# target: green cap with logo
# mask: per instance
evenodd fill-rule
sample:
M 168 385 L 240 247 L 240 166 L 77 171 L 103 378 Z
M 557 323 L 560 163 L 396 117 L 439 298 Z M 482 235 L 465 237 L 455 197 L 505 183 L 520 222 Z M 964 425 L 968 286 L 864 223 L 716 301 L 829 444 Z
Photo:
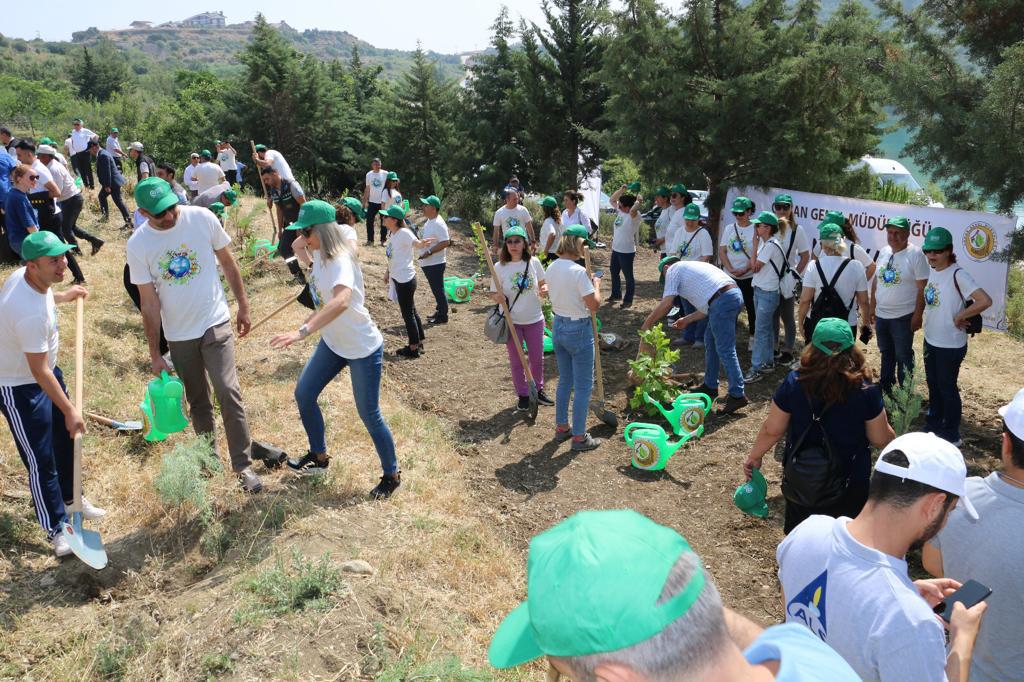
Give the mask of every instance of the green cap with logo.
M 363 220 L 365 217 L 365 210 L 359 200 L 353 197 L 346 197 L 342 199 L 342 204 L 350 210 L 351 210 L 358 220 Z
M 846 221 L 845 215 L 841 211 L 835 210 L 830 210 L 825 215 L 824 222 L 831 222 L 842 227 Z
M 520 237 L 525 241 L 527 238 L 527 234 L 525 230 L 522 226 L 518 225 L 514 225 L 509 227 L 504 234 L 504 240 L 507 240 L 511 237 Z
M 934 227 L 926 234 L 922 249 L 925 251 L 942 250 L 951 246 L 953 242 L 951 234 L 949 230 L 943 227 Z
M 224 212 L 225 208 L 224 204 L 220 202 L 214 202 L 209 205 L 208 209 L 218 216 L 222 216 Z
M 777 195 L 774 199 L 773 204 L 779 204 L 792 206 L 793 202 L 791 195 L 784 193 Z
M 429 196 L 420 198 L 420 202 L 423 204 L 427 204 L 432 206 L 436 209 L 440 210 L 441 206 L 441 202 L 440 198 L 435 195 L 429 195 Z
M 228 189 L 221 194 L 227 200 L 229 204 L 234 204 L 237 198 L 237 192 L 233 189 Z
M 641 184 L 639 181 L 635 181 L 628 184 L 627 189 L 631 193 L 636 194 L 640 192 L 641 188 Z
M 298 230 L 310 227 L 318 224 L 331 223 L 336 221 L 336 209 L 330 203 L 317 199 L 304 202 L 300 208 L 297 220 L 285 228 L 287 230 Z
M 681 261 L 681 258 L 675 255 L 668 255 L 661 259 L 658 266 L 659 272 L 660 273 L 659 280 L 660 284 L 664 284 L 667 270 L 671 265 Z
M 562 236 L 571 236 L 584 239 L 587 245 L 592 248 L 596 245 L 590 238 L 588 231 L 583 225 L 572 225 L 565 229 Z
M 752 471 L 752 476 L 750 480 L 736 488 L 733 497 L 734 504 L 744 513 L 763 518 L 768 516 L 769 510 L 766 500 L 768 488 L 767 482 L 759 468 L 754 467 Z
M 687 189 L 684 184 L 680 183 L 674 183 L 670 188 L 670 193 L 675 193 L 683 195 L 687 195 Z
M 39 141 L 40 146 L 41 145 L 51 145 L 51 146 L 56 144 L 51 138 L 47 137 L 42 137 Z
M 258 152 L 262 151 L 266 151 L 268 149 L 266 145 L 262 144 L 256 144 L 254 149 Z
M 550 195 L 544 197 L 540 202 L 540 206 L 547 208 L 553 208 L 557 207 L 557 201 L 555 197 Z
M 778 227 L 779 223 L 778 217 L 773 212 L 767 211 L 761 211 L 757 217 L 750 222 L 756 224 L 765 224 Z
M 909 232 L 911 228 L 910 222 L 908 218 L 901 216 L 894 216 L 887 220 L 884 226 L 886 228 L 892 227 L 904 230 Z
M 210 159 L 212 158 L 212 155 L 210 151 L 206 149 L 202 149 L 200 153 L 200 156 Z
M 671 192 L 667 186 L 660 186 L 655 189 L 654 194 L 656 196 L 667 198 L 670 196 Z
M 747 197 L 740 196 L 735 198 L 732 204 L 731 211 L 733 213 L 743 213 L 754 208 L 753 202 Z
M 844 351 L 853 346 L 855 341 L 852 329 L 848 321 L 832 317 L 819 320 L 812 335 L 812 345 L 828 356 Z
M 686 586 L 673 597 L 659 604 L 660 597 L 672 569 L 683 554 L 694 552 L 684 538 L 675 531 L 630 510 L 580 512 L 531 539 L 527 563 L 527 600 L 506 617 L 490 642 L 489 661 L 497 668 L 509 668 L 546 655 L 569 657 L 616 651 L 650 639 L 689 610 L 705 586 L 704 568 L 695 571 Z
M 399 181 L 399 177 L 397 173 L 398 172 L 391 171 L 387 173 L 386 180 L 389 181 Z
M 119 129 L 116 127 L 112 127 L 110 130 L 111 133 L 119 133 Z
M 384 212 L 385 216 L 391 217 L 400 221 L 404 219 L 407 213 L 407 209 L 402 206 L 396 205 L 391 206 Z
M 42 257 L 51 257 L 63 255 L 75 247 L 62 241 L 56 234 L 42 229 L 30 234 L 22 241 L 21 250 L 22 260 L 26 262 Z
M 151 214 L 158 214 L 178 203 L 178 198 L 169 183 L 159 177 L 149 177 L 139 182 L 136 186 L 134 194 L 135 201 L 138 207 Z
M 820 241 L 836 241 L 845 236 L 841 227 L 832 222 L 825 221 L 819 224 L 818 229 Z
M 701 216 L 699 206 L 693 203 L 690 203 L 685 206 L 683 210 L 683 216 L 685 220 L 699 220 Z

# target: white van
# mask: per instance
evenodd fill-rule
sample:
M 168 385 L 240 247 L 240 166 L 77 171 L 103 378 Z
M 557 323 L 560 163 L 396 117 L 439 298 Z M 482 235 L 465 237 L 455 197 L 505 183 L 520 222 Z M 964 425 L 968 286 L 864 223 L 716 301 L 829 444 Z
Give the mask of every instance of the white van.
M 848 170 L 857 170 L 866 166 L 870 174 L 875 177 L 881 182 L 891 182 L 896 185 L 904 187 L 913 193 L 919 194 L 926 199 L 928 207 L 943 208 L 943 204 L 934 201 L 927 195 L 922 187 L 905 166 L 894 160 L 874 157 L 866 154 L 860 161 L 850 166 Z

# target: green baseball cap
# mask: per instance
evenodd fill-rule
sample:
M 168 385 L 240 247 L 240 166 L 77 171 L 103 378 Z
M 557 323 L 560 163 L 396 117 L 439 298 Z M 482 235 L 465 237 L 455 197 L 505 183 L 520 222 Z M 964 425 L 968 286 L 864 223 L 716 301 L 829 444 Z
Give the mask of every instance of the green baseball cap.
M 392 171 L 388 173 L 386 177 L 386 181 L 398 181 L 399 179 L 397 172 Z
M 677 193 L 683 195 L 687 194 L 687 189 L 684 184 L 680 183 L 674 183 L 670 188 L 670 193 Z
M 592 248 L 596 245 L 590 238 L 588 231 L 583 225 L 572 225 L 565 229 L 562 236 L 571 236 L 584 239 L 587 245 Z
M 641 189 L 641 184 L 638 180 L 633 182 L 629 183 L 627 187 L 628 191 L 634 194 L 639 193 Z
M 22 241 L 21 252 L 22 260 L 26 262 L 42 257 L 60 256 L 73 249 L 73 246 L 64 242 L 54 233 L 43 230 L 39 230 L 30 234 Z
M 667 198 L 670 196 L 671 192 L 667 186 L 659 186 L 654 193 L 655 196 L 659 196 Z
M 527 234 L 524 228 L 518 225 L 513 225 L 515 226 L 511 226 L 505 231 L 503 239 L 506 240 L 510 237 L 520 237 L 524 239 L 524 242 L 527 238 Z
M 353 197 L 346 197 L 342 199 L 342 204 L 351 210 L 358 220 L 363 220 L 365 217 L 365 211 L 360 201 Z
M 659 280 L 660 284 L 664 284 L 667 268 L 674 264 L 682 260 L 676 255 L 668 255 L 660 260 L 658 267 L 660 275 Z
M 741 196 L 735 198 L 732 204 L 731 212 L 736 213 L 742 213 L 752 209 L 754 206 L 752 201 L 746 197 Z
M 207 158 L 212 158 L 212 155 L 210 151 L 206 149 L 202 149 L 204 150 L 201 150 L 200 155 Z
M 116 127 L 112 127 L 110 130 L 111 133 L 119 133 L 119 129 Z
M 844 225 L 846 221 L 845 215 L 841 211 L 833 210 L 826 213 L 824 221 L 833 223 L 840 226 Z
M 704 589 L 705 573 L 701 566 L 681 591 L 663 604 L 658 603 L 670 572 L 682 555 L 694 552 L 684 538 L 675 531 L 630 510 L 580 512 L 531 539 L 527 563 L 527 600 L 506 617 L 493 637 L 487 656 L 495 668 L 509 668 L 546 655 L 568 657 L 615 651 L 648 640 L 688 611 Z
M 793 200 L 791 195 L 783 193 L 778 195 L 774 199 L 773 204 L 780 204 L 793 205 Z
M 900 216 L 894 216 L 886 221 L 884 228 L 893 227 L 904 230 L 909 232 L 911 228 L 910 222 L 908 218 Z
M 441 200 L 435 195 L 431 195 L 419 199 L 422 204 L 428 204 L 439 210 L 441 206 Z
M 539 202 L 542 207 L 551 208 L 557 207 L 557 201 L 554 196 L 546 196 Z
M 214 144 L 217 145 L 221 144 L 221 140 L 218 139 L 214 141 Z
M 401 221 L 405 218 L 407 213 L 407 209 L 402 206 L 397 205 L 393 205 L 384 212 L 384 215 Z
M 701 216 L 699 206 L 693 203 L 685 205 L 683 216 L 685 220 L 699 220 Z
M 775 214 L 769 211 L 761 211 L 757 217 L 750 222 L 756 224 L 760 224 L 762 223 L 777 227 L 779 223 L 778 218 Z
M 951 234 L 949 230 L 943 227 L 934 227 L 926 234 L 922 249 L 925 251 L 942 250 L 951 246 L 953 242 Z
M 148 177 L 139 182 L 136 186 L 134 196 L 137 206 L 151 214 L 158 214 L 178 203 L 178 199 L 169 183 L 159 177 Z
M 819 320 L 812 335 L 812 344 L 828 356 L 844 351 L 853 346 L 855 341 L 851 327 L 847 320 L 832 317 Z M 834 344 L 835 348 L 828 347 L 826 343 Z
M 827 241 L 825 240 L 835 241 L 842 238 L 844 235 L 842 228 L 834 223 L 825 221 L 819 224 L 818 229 L 820 241 Z
M 734 504 L 744 513 L 763 518 L 768 516 L 769 510 L 766 500 L 768 485 L 760 469 L 755 467 L 752 472 L 751 480 L 737 487 L 733 496 Z
M 41 145 L 51 145 L 51 146 L 56 144 L 51 138 L 47 137 L 42 137 L 39 141 L 40 146 Z
M 300 208 L 297 220 L 285 228 L 287 230 L 297 230 L 307 228 L 314 225 L 335 222 L 336 220 L 336 209 L 329 203 L 322 200 L 315 199 L 304 202 Z
M 234 204 L 237 198 L 237 193 L 234 189 L 229 189 L 221 193 L 223 197 L 228 200 L 229 204 Z
M 266 151 L 268 149 L 266 145 L 262 144 L 256 144 L 254 149 L 258 152 L 262 151 Z
M 210 211 L 219 216 L 223 215 L 225 208 L 224 204 L 220 202 L 213 202 L 208 207 Z

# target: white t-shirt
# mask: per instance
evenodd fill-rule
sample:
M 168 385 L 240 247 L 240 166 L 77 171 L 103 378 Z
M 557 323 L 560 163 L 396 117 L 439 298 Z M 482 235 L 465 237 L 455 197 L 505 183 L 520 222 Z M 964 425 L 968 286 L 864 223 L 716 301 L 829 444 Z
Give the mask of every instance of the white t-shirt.
M 630 212 L 618 211 L 613 226 L 612 250 L 621 253 L 636 253 L 636 243 L 639 227 L 642 220 L 639 215 L 634 217 Z
M 73 154 L 82 152 L 87 150 L 88 142 L 97 135 L 90 130 L 83 127 L 79 130 L 73 130 L 70 135 L 71 143 L 71 153 Z
M 798 224 L 789 230 L 785 236 L 778 236 L 784 251 L 787 251 L 789 264 L 791 268 L 795 271 L 800 261 L 800 254 L 810 251 L 810 244 L 806 232 L 802 226 Z
M 589 233 L 591 229 L 591 224 L 588 217 L 579 205 L 576 210 L 572 212 L 567 210 L 563 212 L 561 216 L 563 228 L 575 225 L 583 225 Z
M 52 289 L 41 295 L 25 281 L 26 267 L 21 267 L 10 275 L 0 290 L 0 386 L 17 386 L 36 383 L 24 353 L 48 353 L 47 363 L 51 371 L 56 365 L 59 338 L 56 307 Z
M 225 175 L 229 171 L 236 171 L 236 153 L 231 147 L 218 152 L 217 157 L 217 161 Z
M 358 246 L 358 236 L 354 228 L 349 225 L 341 223 L 337 223 L 338 228 L 341 233 L 343 239 L 347 241 L 354 246 Z
M 584 267 L 567 258 L 558 258 L 547 267 L 544 278 L 548 287 L 548 293 L 554 314 L 572 319 L 581 319 L 590 317 L 590 312 L 583 301 L 583 297 L 595 292 L 594 286 Z
M 381 211 L 384 212 L 393 205 L 404 206 L 404 199 L 399 191 L 392 189 L 389 195 L 386 189 L 383 192 L 383 201 L 381 207 Z
M 105 148 L 115 159 L 122 155 L 116 152 L 123 151 L 118 138 L 108 135 L 105 141 Z
M 49 191 L 46 187 L 47 183 L 55 181 L 48 167 L 37 157 L 31 165 L 32 169 L 38 173 L 39 177 L 31 189 L 30 193 L 48 192 Z M 51 199 L 55 208 L 55 213 L 59 214 L 61 211 L 60 207 L 55 200 Z M 59 189 L 59 183 L 54 182 L 58 185 Z
M 787 621 L 805 625 L 844 658 L 861 678 L 870 682 L 883 681 L 945 682 L 945 637 L 942 626 L 909 577 L 906 561 L 861 544 L 846 530 L 850 519 L 814 515 L 798 526 L 778 546 L 779 579 L 783 589 Z
M 55 183 L 60 191 L 60 195 L 57 201 L 65 201 L 81 193 L 81 191 L 77 186 L 73 177 L 66 167 L 55 158 L 47 167 L 50 172 Z
M 346 310 L 320 330 L 323 340 L 335 354 L 350 360 L 365 358 L 382 345 L 383 338 L 364 304 L 365 298 L 363 278 L 360 269 L 347 254 L 343 253 L 330 260 L 322 260 L 320 249 L 313 252 L 313 264 L 309 279 L 309 289 L 317 311 L 334 298 L 334 287 L 341 285 L 351 289 L 350 303 Z
M 431 248 L 436 248 L 437 244 L 449 240 L 450 236 L 446 222 L 440 216 L 426 221 L 421 230 L 421 239 L 434 238 L 435 242 L 429 247 L 424 249 L 421 253 L 425 253 Z M 447 248 L 438 250 L 431 256 L 419 260 L 421 267 L 441 264 L 446 262 L 446 254 Z
M 930 269 L 926 258 L 921 248 L 909 243 L 906 248 L 894 255 L 888 245 L 881 250 L 877 263 L 875 293 L 876 306 L 875 311 L 877 316 L 884 319 L 899 318 L 913 313 L 916 306 L 918 287 L 918 281 L 927 280 L 930 275 Z
M 705 228 L 699 226 L 695 232 L 688 232 L 684 227 L 674 234 L 674 244 L 668 244 L 667 254 L 678 255 L 683 261 L 693 261 L 703 257 L 712 257 L 714 253 L 713 243 L 709 231 Z
M 518 205 L 510 210 L 506 205 L 501 207 L 495 212 L 492 225 L 501 228 L 501 233 L 503 237 L 507 229 L 514 225 L 522 226 L 527 233 L 527 240 L 529 240 L 529 232 L 526 227 L 528 223 L 532 222 L 532 216 L 527 208 L 521 205 Z
M 666 274 L 663 297 L 679 296 L 704 313 L 708 313 L 710 298 L 724 286 L 735 283 L 729 275 L 713 264 L 701 261 L 680 261 L 669 266 Z
M 399 283 L 405 283 L 413 279 L 416 273 L 413 261 L 413 243 L 417 239 L 412 231 L 406 227 L 401 227 L 389 237 L 385 249 L 390 277 Z
M 657 239 L 666 239 L 668 227 L 674 214 L 677 209 L 670 204 L 670 205 L 664 208 L 655 222 L 655 234 Z
M 214 187 L 221 183 L 224 176 L 223 172 L 219 166 L 210 162 L 202 162 L 194 169 L 192 177 L 196 180 L 196 191 L 201 193 Z
M 777 272 L 781 272 L 785 264 L 785 255 L 777 236 L 772 236 L 768 241 L 761 244 L 758 251 L 757 260 L 763 264 L 759 271 L 752 277 L 752 285 L 765 291 L 778 291 L 780 279 Z
M 265 153 L 264 160 L 270 161 L 272 166 L 277 170 L 282 179 L 286 179 L 290 180 L 294 179 L 289 165 L 282 154 L 276 150 L 269 149 Z
M 210 328 L 228 321 L 230 314 L 218 272 L 218 263 L 215 251 L 227 247 L 231 240 L 214 214 L 205 208 L 189 206 L 178 206 L 179 217 L 175 226 L 168 230 L 156 230 L 146 221 L 136 229 L 128 241 L 126 250 L 131 282 L 137 285 L 152 283 L 160 300 L 161 316 L 166 338 L 170 341 L 185 341 L 199 338 Z
M 726 250 L 726 254 L 729 265 L 735 269 L 749 269 L 749 262 L 754 252 L 754 241 L 756 234 L 756 227 L 752 224 L 745 227 L 738 226 L 735 222 L 722 228 L 719 238 L 719 245 Z M 751 279 L 755 274 L 749 270 L 735 279 Z
M 848 317 L 849 324 L 856 325 L 858 317 L 858 306 L 855 293 L 867 291 L 867 283 L 864 267 L 861 263 L 855 260 L 851 260 L 839 277 L 835 285 L 835 289 L 844 304 L 850 306 L 850 311 Z M 822 294 L 823 284 L 820 280 L 816 263 L 820 263 L 827 283 L 831 281 L 836 271 L 842 262 L 848 259 L 844 256 L 822 255 L 816 261 L 809 264 L 804 273 L 802 280 L 803 288 L 811 288 L 815 290 L 815 299 Z M 808 318 L 812 307 L 808 306 Z
M 521 325 L 533 324 L 543 319 L 542 305 L 539 296 L 539 288 L 541 283 L 546 281 L 545 271 L 537 258 L 530 258 L 529 268 L 522 262 L 495 263 L 495 271 L 509 305 L 516 301 L 510 312 L 512 322 Z M 520 286 L 526 273 L 522 293 L 518 294 Z M 498 291 L 492 279 L 490 291 Z
M 677 208 L 670 205 L 672 212 L 666 230 L 665 242 L 663 248 L 667 255 L 677 255 L 679 248 L 680 233 L 685 232 L 684 207 Z
M 371 170 L 366 175 L 365 181 L 367 190 L 367 201 L 370 203 L 382 204 L 384 200 L 384 189 L 388 172 L 386 170 L 382 170 L 375 172 Z
M 68 136 L 65 140 L 63 144 L 64 148 L 66 152 L 69 156 L 73 155 L 72 147 L 73 145 L 71 136 Z M 16 158 L 16 154 L 10 153 L 15 158 Z M 9 150 L 12 152 L 14 150 Z
M 965 302 L 979 287 L 968 271 L 955 264 L 951 265 L 941 271 L 931 270 L 924 292 L 925 306 L 923 329 L 925 340 L 933 346 L 944 348 L 961 348 L 968 344 L 968 334 L 955 326 L 954 319 L 965 307 Z M 954 283 L 954 272 L 959 289 L 959 294 Z
M 563 235 L 565 227 L 560 223 L 556 224 L 553 218 L 548 217 L 542 225 L 538 239 L 541 250 L 547 244 L 548 236 L 555 235 L 548 253 L 555 256 L 562 234 Z
M 183 172 L 183 182 L 188 189 L 192 191 L 197 191 L 198 185 L 198 181 L 195 176 L 195 171 L 198 165 L 194 166 L 191 163 L 186 166 Z

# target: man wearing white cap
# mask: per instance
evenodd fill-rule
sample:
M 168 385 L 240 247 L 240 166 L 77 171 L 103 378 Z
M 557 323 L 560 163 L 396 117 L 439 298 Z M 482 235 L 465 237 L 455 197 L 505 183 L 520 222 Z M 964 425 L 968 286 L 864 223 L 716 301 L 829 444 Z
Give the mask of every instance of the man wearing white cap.
M 909 680 L 924 682 L 967 679 L 975 641 L 986 606 L 984 601 L 967 610 L 959 601 L 954 607 L 949 626 L 949 652 L 947 657 L 945 632 L 932 608 L 961 586 L 959 582 L 946 578 L 910 581 L 905 554 L 921 547 L 938 533 L 958 499 L 963 513 L 975 520 L 978 516 L 965 491 L 966 466 L 958 448 L 933 434 L 909 433 L 895 439 L 882 451 L 871 478 L 868 502 L 855 519 L 812 516 L 794 529 L 779 546 L 777 553 L 787 621 L 804 624 L 843 657 L 863 680 Z
M 978 636 L 970 671 L 971 682 L 1024 681 L 1024 562 L 1024 546 L 1020 534 L 1024 524 L 1024 388 L 1009 403 L 998 410 L 1003 422 L 1001 453 L 1003 469 L 984 478 L 972 477 L 966 480 L 966 491 L 979 512 L 979 519 L 973 520 L 959 509 L 953 511 L 942 531 L 923 548 L 922 560 L 926 570 L 937 577 L 946 576 L 959 580 L 973 579 L 993 590 L 983 628 Z

